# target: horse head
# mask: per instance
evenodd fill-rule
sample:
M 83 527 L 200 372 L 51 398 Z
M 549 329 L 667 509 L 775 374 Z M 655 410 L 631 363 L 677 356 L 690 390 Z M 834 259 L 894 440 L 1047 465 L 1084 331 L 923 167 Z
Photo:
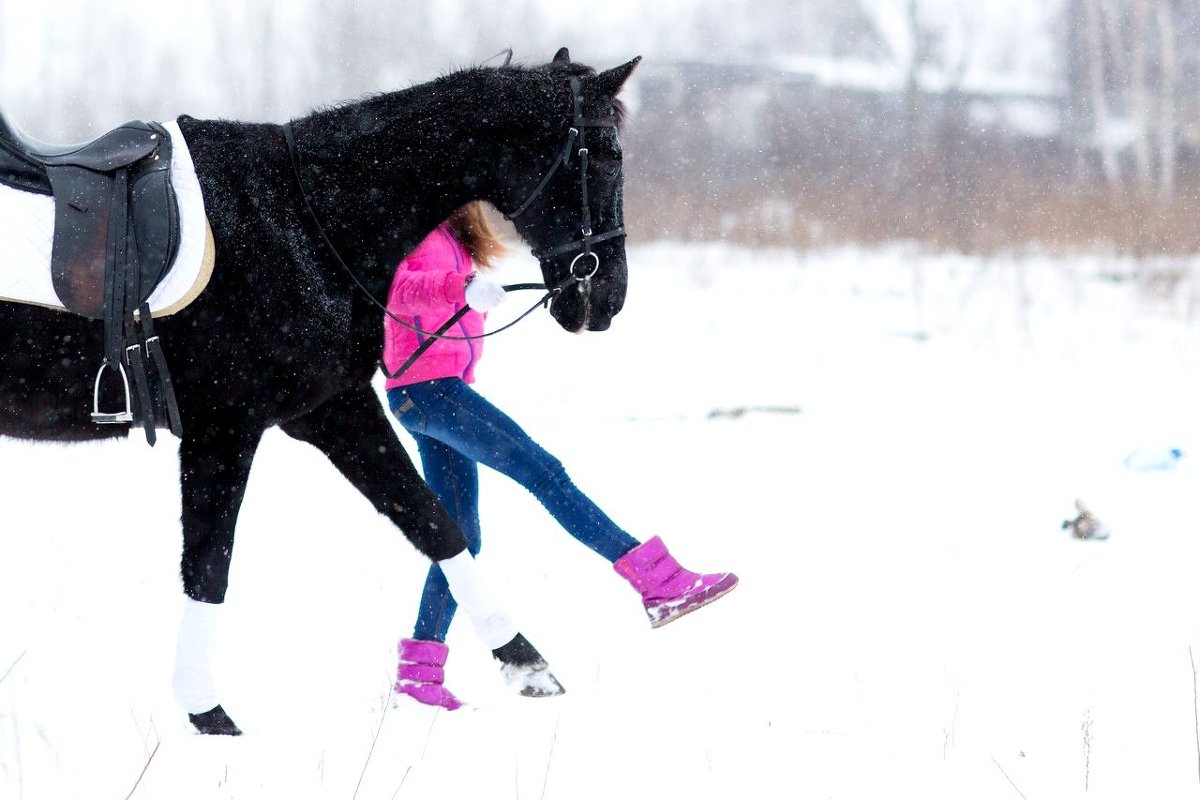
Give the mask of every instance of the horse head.
M 619 136 L 624 109 L 617 96 L 641 57 L 602 73 L 571 61 L 567 48 L 561 48 L 549 64 L 529 71 L 540 79 L 544 91 L 539 100 L 537 114 L 541 118 L 530 136 L 513 138 L 508 149 L 497 203 L 538 257 L 546 286 L 556 291 L 549 311 L 564 329 L 574 332 L 606 330 L 623 305 L 627 286 L 627 267 L 624 238 L 622 153 Z
M 546 285 L 554 292 L 550 313 L 563 328 L 573 332 L 606 330 L 622 307 L 628 281 L 624 240 L 622 154 L 619 135 L 624 109 L 617 96 L 641 57 L 602 73 L 572 61 L 563 47 L 550 63 L 530 68 L 509 65 L 464 69 L 425 84 L 323 109 L 283 126 L 291 170 L 311 213 L 330 235 L 329 248 L 344 253 L 343 266 L 373 294 L 385 291 L 396 263 L 454 210 L 470 200 L 487 200 L 504 213 L 538 258 Z

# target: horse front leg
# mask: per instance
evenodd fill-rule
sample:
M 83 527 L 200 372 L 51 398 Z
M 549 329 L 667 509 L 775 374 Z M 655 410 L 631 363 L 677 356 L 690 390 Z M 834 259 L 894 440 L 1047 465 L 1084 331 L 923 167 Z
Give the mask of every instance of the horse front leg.
M 489 590 L 467 548 L 467 542 L 461 530 L 423 480 L 386 417 L 379 400 L 369 384 L 363 384 L 333 398 L 307 414 L 280 427 L 287 433 L 318 448 L 379 512 L 389 518 L 421 553 L 439 565 L 460 608 L 468 615 L 477 634 L 501 664 L 505 681 L 527 697 L 561 694 L 563 690 L 538 651 L 520 633 Z
M 191 424 L 180 445 L 180 468 L 183 541 L 181 568 L 186 603 L 177 640 L 175 671 L 172 684 L 176 700 L 186 710 L 193 725 L 202 733 L 236 735 L 242 733 L 219 704 L 213 669 L 219 612 L 227 590 L 236 521 L 244 495 L 249 472 L 262 432 L 234 419 L 197 420 Z

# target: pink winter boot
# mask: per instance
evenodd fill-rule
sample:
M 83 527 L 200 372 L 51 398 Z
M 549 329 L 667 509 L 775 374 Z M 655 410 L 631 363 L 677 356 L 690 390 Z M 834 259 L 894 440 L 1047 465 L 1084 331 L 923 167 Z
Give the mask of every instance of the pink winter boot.
M 683 569 L 667 550 L 661 539 L 655 536 L 627 553 L 614 563 L 614 569 L 641 594 L 652 628 L 657 628 L 709 603 L 727 593 L 737 585 L 738 578 L 732 573 L 699 574 Z
M 399 646 L 400 661 L 394 688 L 396 692 L 408 695 L 422 703 L 451 710 L 458 709 L 463 704 L 443 686 L 444 674 L 443 668 L 448 654 L 448 647 L 442 642 L 410 639 L 401 639 Z

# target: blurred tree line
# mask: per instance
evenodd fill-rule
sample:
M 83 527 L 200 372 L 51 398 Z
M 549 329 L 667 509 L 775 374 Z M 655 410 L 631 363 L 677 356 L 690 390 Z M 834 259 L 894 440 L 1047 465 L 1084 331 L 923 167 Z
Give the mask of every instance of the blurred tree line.
M 0 105 L 20 128 L 48 141 L 82 139 L 134 117 L 161 119 L 179 114 L 280 121 L 320 106 L 423 81 L 514 47 L 518 62 L 540 63 L 565 44 L 576 58 L 603 68 L 640 54 L 646 57 L 628 91 L 634 115 L 626 133 L 628 226 L 639 238 L 720 238 L 789 246 L 910 239 L 971 252 L 1026 246 L 1112 248 L 1133 253 L 1192 252 L 1200 245 L 1194 218 L 1200 195 L 1200 7 L 1194 0 L 1045 0 L 1034 19 L 1004 27 L 1009 0 L 974 4 L 961 0 L 761 0 L 752 5 L 703 0 L 658 0 L 570 10 L 543 0 L 312 0 L 283 4 L 260 0 L 207 0 L 152 14 L 127 0 L 61 0 L 44 8 L 0 0 Z
M 970 55 L 988 31 L 969 30 L 967 21 L 930 18 L 931 0 L 900 0 L 902 34 L 887 38 L 866 14 L 855 21 L 844 5 L 838 21 L 847 36 L 841 51 L 807 49 L 808 60 L 785 56 L 739 61 L 678 62 L 642 76 L 643 105 L 656 113 L 639 115 L 635 143 L 649 184 L 672 188 L 654 196 L 682 198 L 668 206 L 638 195 L 634 206 L 658 229 L 694 238 L 727 237 L 786 245 L 914 239 L 937 247 L 984 253 L 1023 247 L 1110 249 L 1138 255 L 1196 252 L 1200 241 L 1200 36 L 1200 3 L 1177 0 L 1063 0 L 1042 32 L 1053 56 L 1040 80 L 1011 81 L 1004 72 L 968 66 Z

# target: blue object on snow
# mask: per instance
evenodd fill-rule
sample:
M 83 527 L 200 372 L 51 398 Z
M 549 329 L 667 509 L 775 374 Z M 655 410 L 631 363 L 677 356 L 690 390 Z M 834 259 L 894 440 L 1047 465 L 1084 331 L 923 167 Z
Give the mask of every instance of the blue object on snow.
M 1143 471 L 1169 470 L 1177 467 L 1184 455 L 1184 451 L 1178 448 L 1156 450 L 1138 450 L 1131 453 L 1125 458 L 1124 464 L 1129 470 Z

